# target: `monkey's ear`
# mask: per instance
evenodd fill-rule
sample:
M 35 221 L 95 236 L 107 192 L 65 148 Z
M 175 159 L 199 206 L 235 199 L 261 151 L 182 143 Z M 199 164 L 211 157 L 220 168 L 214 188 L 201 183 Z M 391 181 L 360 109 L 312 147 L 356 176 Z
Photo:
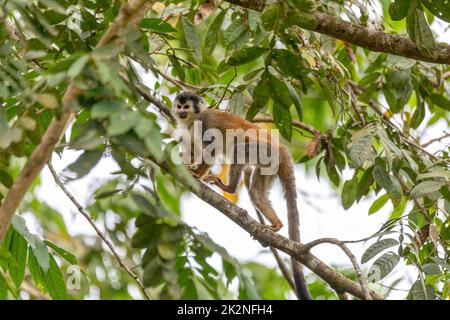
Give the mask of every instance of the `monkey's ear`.
M 199 101 L 198 105 L 199 103 L 199 108 L 200 112 L 205 110 L 207 109 L 205 100 L 201 97 L 200 97 Z

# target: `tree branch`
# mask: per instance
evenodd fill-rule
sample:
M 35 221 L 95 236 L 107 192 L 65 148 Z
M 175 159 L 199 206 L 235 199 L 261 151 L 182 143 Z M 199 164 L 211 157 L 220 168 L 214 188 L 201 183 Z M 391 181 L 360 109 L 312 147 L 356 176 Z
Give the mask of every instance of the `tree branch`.
M 289 284 L 292 290 L 296 293 L 296 290 L 292 275 L 287 266 L 282 259 L 275 248 L 271 247 L 270 246 L 270 251 L 271 251 L 279 267 L 282 274 Z M 256 211 L 259 222 L 263 225 L 265 225 L 265 222 L 263 217 L 261 213 L 257 210 Z
M 386 33 L 382 31 L 370 29 L 344 20 L 338 17 L 332 16 L 323 12 L 313 12 L 316 21 L 316 25 L 308 30 L 324 34 L 376 52 L 383 52 L 423 61 L 444 64 L 450 64 L 450 45 L 440 45 L 428 56 L 420 52 L 416 44 L 406 36 Z M 265 6 L 266 0 L 226 0 L 227 2 L 258 11 L 262 11 Z
M 321 135 L 321 132 L 313 127 L 300 121 L 294 120 L 293 122 L 292 120 L 292 125 L 298 128 L 308 132 L 315 135 Z M 274 122 L 274 119 L 270 116 L 262 115 L 258 115 L 253 118 L 252 122 L 260 122 L 265 123 L 270 122 Z
M 438 137 L 431 139 L 427 142 L 422 144 L 421 147 L 425 148 L 426 147 L 436 142 L 439 142 L 444 139 L 450 137 L 450 132 L 447 132 L 443 131 L 446 133 Z
M 308 251 L 315 246 L 325 243 L 335 244 L 341 248 L 351 261 L 362 290 L 364 294 L 364 298 L 367 300 L 372 300 L 368 287 L 363 278 L 362 272 L 360 267 L 354 255 L 348 248 L 345 243 L 337 239 L 333 238 L 322 238 L 310 242 L 304 245 L 304 250 Z
M 68 190 L 65 186 L 60 179 L 53 166 L 50 160 L 46 163 L 56 183 L 59 187 L 67 196 L 76 207 L 80 213 L 84 216 L 100 238 L 108 247 L 116 259 L 119 264 L 133 279 L 139 288 L 143 296 L 148 300 L 150 300 L 150 298 L 147 294 L 144 286 L 141 282 L 139 278 L 124 262 L 120 256 L 117 252 L 113 245 L 101 230 L 97 226 L 89 214 L 77 200 Z
M 70 107 L 76 100 L 81 91 L 71 82 L 68 86 L 62 100 L 62 111 L 60 116 L 53 118 L 47 130 L 44 134 L 39 144 L 28 159 L 25 165 L 11 187 L 0 208 L 0 243 L 2 242 L 9 226 L 13 215 L 19 206 L 30 186 L 39 174 L 52 153 L 61 136 L 74 115 L 75 110 Z M 96 47 L 101 47 L 113 38 L 121 28 L 131 23 L 135 24 L 139 20 L 143 17 L 150 8 L 153 1 L 143 0 L 132 0 L 122 5 L 119 14 L 100 39 Z
M 334 270 L 310 253 L 304 250 L 305 246 L 303 244 L 292 241 L 283 236 L 273 232 L 262 225 L 248 215 L 247 211 L 237 206 L 214 191 L 202 183 L 198 182 L 193 184 L 192 179 L 177 167 L 172 166 L 166 161 L 159 161 L 153 158 L 149 158 L 163 170 L 174 176 L 178 182 L 187 188 L 201 199 L 209 204 L 221 212 L 247 232 L 264 246 L 270 246 L 278 249 L 286 253 L 300 262 L 320 277 L 338 292 L 347 292 L 361 299 L 365 298 L 364 293 L 359 284 L 348 279 Z M 374 291 L 369 291 L 372 299 L 380 300 L 384 299 Z

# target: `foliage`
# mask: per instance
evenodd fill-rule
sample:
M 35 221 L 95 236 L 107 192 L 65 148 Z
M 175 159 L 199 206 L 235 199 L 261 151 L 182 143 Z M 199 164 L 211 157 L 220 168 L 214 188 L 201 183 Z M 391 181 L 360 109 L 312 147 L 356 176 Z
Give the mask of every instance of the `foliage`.
M 347 209 L 370 196 L 377 195 L 368 213 L 375 214 L 389 202 L 393 205 L 392 214 L 362 258 L 362 263 L 367 263 L 383 252 L 367 269 L 369 280 L 378 283 L 393 270 L 399 261 L 416 267 L 419 276 L 407 298 L 449 299 L 450 181 L 448 148 L 429 151 L 419 138 L 438 124 L 449 125 L 450 95 L 450 67 L 367 50 L 308 30 L 317 25 L 313 13 L 319 10 L 363 26 L 371 24 L 387 32 L 407 34 L 423 55 L 431 55 L 438 44 L 430 27 L 434 20 L 450 21 L 450 11 L 444 1 L 412 0 L 374 1 L 381 9 L 381 16 L 370 22 L 366 1 L 281 1 L 268 6 L 261 12 L 231 5 L 225 1 L 165 1 L 155 3 L 137 29 L 121 29 L 117 39 L 100 48 L 94 47 L 119 12 L 120 0 L 71 1 L 73 0 L 0 1 L 0 201 L 7 195 L 23 164 L 38 144 L 52 119 L 60 117 L 62 98 L 70 81 L 83 92 L 71 107 L 77 112 L 73 124 L 55 151 L 60 154 L 69 149 L 80 151 L 80 156 L 62 172 L 66 182 L 87 176 L 103 157 L 110 157 L 119 165 L 110 180 L 97 187 L 87 209 L 95 221 L 102 223 L 107 235 L 127 260 L 142 267 L 137 269 L 154 298 L 217 299 L 287 298 L 290 290 L 277 271 L 251 261 L 242 265 L 205 234 L 184 223 L 180 216 L 180 197 L 186 190 L 147 159 L 167 159 L 173 145 L 163 129 L 170 124 L 163 113 L 150 107 L 142 92 L 149 92 L 171 107 L 172 94 L 183 89 L 196 90 L 214 107 L 227 100 L 229 110 L 250 120 L 259 114 L 271 115 L 297 162 L 323 176 L 342 194 L 342 206 Z M 23 218 L 17 214 L 0 249 L 0 298 L 22 298 L 22 282 L 31 283 L 44 294 L 55 299 L 81 299 L 90 295 L 90 287 L 97 287 L 101 298 L 132 298 L 129 288 L 135 285 L 97 238 L 70 235 L 60 214 L 40 200 L 32 189 L 19 211 L 33 214 L 42 228 L 42 236 L 30 233 Z M 69 290 L 65 270 L 73 264 L 82 269 L 82 290 Z M 336 296 L 311 276 L 313 295 L 329 298 Z M 308 123 L 321 133 L 312 137 L 294 125 L 295 121 Z M 151 88 L 141 83 L 141 67 L 156 78 Z M 342 171 L 351 167 L 352 178 L 343 182 Z M 213 255 L 221 261 L 220 267 L 210 263 Z M 112 227 L 105 222 L 112 218 L 116 222 Z

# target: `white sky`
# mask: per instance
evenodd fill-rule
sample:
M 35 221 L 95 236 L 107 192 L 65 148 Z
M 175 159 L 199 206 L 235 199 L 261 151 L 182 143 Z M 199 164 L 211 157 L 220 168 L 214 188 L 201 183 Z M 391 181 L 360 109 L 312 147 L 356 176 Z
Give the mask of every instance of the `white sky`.
M 333 237 L 343 240 L 353 240 L 366 237 L 377 231 L 389 216 L 392 207 L 390 203 L 374 215 L 368 216 L 368 210 L 374 199 L 373 197 L 366 198 L 346 211 L 341 206 L 339 193 L 330 188 L 330 184 L 324 176 L 319 182 L 313 172 L 306 173 L 300 164 L 296 170 L 296 178 L 298 189 L 313 196 L 308 197 L 320 211 L 306 203 L 303 195 L 299 194 L 298 206 L 301 214 L 301 223 L 302 241 L 306 242 L 323 237 Z M 230 254 L 242 261 L 256 260 L 269 266 L 277 267 L 268 249 L 264 249 L 244 231 L 211 206 L 194 196 L 186 194 L 182 200 L 182 217 L 188 224 L 208 233 L 215 241 L 226 248 Z M 39 197 L 62 213 L 71 234 L 95 234 L 92 229 L 54 182 L 49 171 L 46 167 L 41 174 L 42 183 L 38 192 Z M 101 181 L 111 178 L 110 173 L 118 168 L 111 158 L 104 158 L 87 177 L 68 184 L 68 188 L 81 203 L 93 202 L 92 194 Z M 311 251 L 328 264 L 350 265 L 347 257 L 336 247 L 324 244 L 315 248 Z M 388 285 L 398 278 L 404 278 L 396 287 L 400 289 L 409 289 L 416 276 L 414 268 L 405 266 L 401 262 L 391 274 L 382 282 Z M 287 228 L 285 205 L 278 182 L 273 189 L 271 198 L 274 202 L 274 206 L 285 226 L 279 233 L 286 235 Z M 62 160 L 53 155 L 53 166 L 59 173 L 81 153 L 69 150 L 63 153 Z M 443 130 L 449 129 L 442 120 L 433 129 L 428 131 L 429 136 L 423 136 L 423 141 L 441 135 Z M 241 190 L 238 205 L 246 209 L 255 217 L 253 210 L 245 190 Z M 450 33 L 443 31 L 443 27 L 434 22 L 433 28 L 439 33 L 439 41 L 450 43 Z M 350 244 L 349 247 L 359 261 L 362 254 L 369 244 Z M 41 233 L 32 214 L 25 214 L 30 231 Z M 390 299 L 400 299 L 406 297 L 406 291 L 392 291 Z M 344 173 L 344 179 L 351 178 L 353 172 L 347 169 Z M 143 80 L 148 83 L 154 82 L 150 75 L 146 75 Z M 98 298 L 98 293 L 92 292 L 91 298 Z M 372 261 L 367 265 L 362 268 L 367 272 Z M 218 259 L 213 259 L 212 263 L 217 265 Z M 430 150 L 438 146 L 432 145 Z M 317 199 L 314 195 L 321 195 Z

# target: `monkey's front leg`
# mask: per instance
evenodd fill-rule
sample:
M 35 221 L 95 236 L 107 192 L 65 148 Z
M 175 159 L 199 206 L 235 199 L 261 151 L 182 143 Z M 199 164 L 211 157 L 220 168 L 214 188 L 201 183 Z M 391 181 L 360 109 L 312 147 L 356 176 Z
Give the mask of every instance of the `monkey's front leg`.
M 229 172 L 228 179 L 229 183 L 228 185 L 224 184 L 220 178 L 212 175 L 205 176 L 202 180 L 209 183 L 216 185 L 222 189 L 224 191 L 228 193 L 235 193 L 239 184 L 240 178 L 245 165 L 242 164 L 232 164 L 229 168 Z

